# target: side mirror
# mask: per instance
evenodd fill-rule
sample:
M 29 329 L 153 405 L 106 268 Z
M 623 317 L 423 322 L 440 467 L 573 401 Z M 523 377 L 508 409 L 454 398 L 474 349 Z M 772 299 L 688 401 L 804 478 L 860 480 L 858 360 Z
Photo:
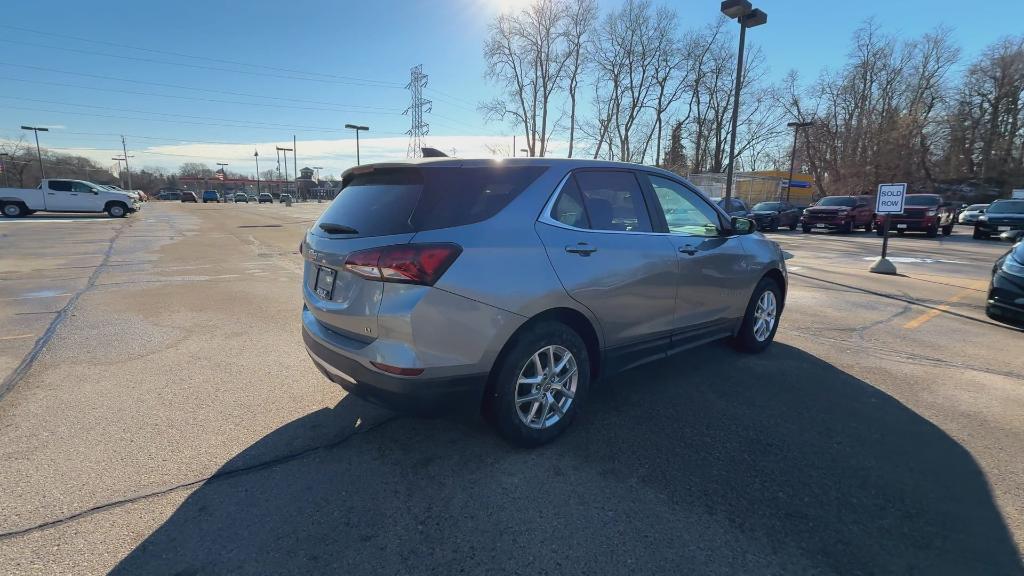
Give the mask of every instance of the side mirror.
M 756 225 L 754 221 L 750 219 L 741 217 L 732 217 L 730 222 L 735 233 L 741 235 L 750 234 L 756 231 Z

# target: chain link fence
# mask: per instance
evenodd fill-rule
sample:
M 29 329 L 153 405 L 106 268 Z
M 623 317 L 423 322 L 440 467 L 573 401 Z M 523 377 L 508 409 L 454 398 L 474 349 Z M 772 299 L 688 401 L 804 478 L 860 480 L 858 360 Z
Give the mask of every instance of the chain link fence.
M 733 196 L 742 200 L 749 206 L 764 201 L 774 201 L 785 199 L 787 175 L 746 173 L 735 173 L 733 181 Z M 720 197 L 725 195 L 726 174 L 720 173 L 696 173 L 687 175 L 688 180 L 710 197 Z M 793 187 L 789 190 L 789 200 L 796 205 L 807 205 L 812 202 L 816 189 L 813 182 L 800 175 L 794 175 Z

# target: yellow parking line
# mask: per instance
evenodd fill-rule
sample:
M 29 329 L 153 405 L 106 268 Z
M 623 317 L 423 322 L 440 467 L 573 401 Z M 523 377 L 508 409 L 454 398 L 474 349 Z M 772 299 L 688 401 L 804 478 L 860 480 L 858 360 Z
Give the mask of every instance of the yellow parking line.
M 903 329 L 915 329 L 919 327 L 944 312 L 949 310 L 951 305 L 976 292 L 976 288 L 967 288 L 953 296 L 938 306 L 909 321 L 903 325 Z

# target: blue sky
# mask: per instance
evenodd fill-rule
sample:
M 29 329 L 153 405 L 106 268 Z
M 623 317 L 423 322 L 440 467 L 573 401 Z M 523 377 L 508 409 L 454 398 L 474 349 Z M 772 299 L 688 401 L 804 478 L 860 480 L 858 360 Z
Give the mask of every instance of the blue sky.
M 474 104 L 495 95 L 494 87 L 484 82 L 481 49 L 488 21 L 501 10 L 513 8 L 526 0 L 394 0 L 315 2 L 223 1 L 127 2 L 108 0 L 99 11 L 97 3 L 60 0 L 51 2 L 5 2 L 0 27 L 0 139 L 19 138 L 22 123 L 55 127 L 41 138 L 45 147 L 82 153 L 108 164 L 120 145 L 120 134 L 125 134 L 136 166 L 174 167 L 185 161 L 228 162 L 231 170 L 253 172 L 252 149 L 260 148 L 262 170 L 273 164 L 274 144 L 290 145 L 293 133 L 298 139 L 299 165 L 322 165 L 325 173 L 337 173 L 354 163 L 354 144 L 344 123 L 369 124 L 362 148 L 364 162 L 405 155 L 409 118 L 401 114 L 410 99 L 404 88 L 411 65 L 422 64 L 430 82 L 424 96 L 434 100 L 429 143 L 467 156 L 485 153 L 485 145 L 511 144 L 511 128 L 483 122 Z M 876 17 L 889 32 L 910 38 L 944 23 L 951 27 L 967 61 L 999 37 L 1020 32 L 1018 20 L 964 1 L 872 0 L 842 3 L 805 0 L 762 0 L 753 2 L 769 14 L 769 24 L 751 31 L 747 39 L 761 46 L 776 78 L 795 68 L 806 79 L 815 78 L 824 67 L 843 64 L 852 31 L 867 17 Z M 701 26 L 718 17 L 717 0 L 664 2 L 677 10 L 684 26 Z M 618 0 L 598 0 L 603 12 L 619 4 Z

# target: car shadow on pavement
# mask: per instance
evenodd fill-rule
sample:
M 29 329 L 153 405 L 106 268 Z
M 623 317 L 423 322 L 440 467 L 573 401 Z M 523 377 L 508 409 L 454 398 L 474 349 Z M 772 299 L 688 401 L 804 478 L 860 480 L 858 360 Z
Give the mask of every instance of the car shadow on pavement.
M 738 355 L 724 344 L 712 344 L 613 378 L 593 391 L 588 412 L 557 442 L 534 451 L 510 448 L 486 429 L 442 420 L 397 418 L 350 436 L 358 421 L 380 422 L 373 407 L 353 397 L 282 426 L 224 465 L 225 474 L 195 490 L 171 516 L 114 568 L 114 574 L 211 573 L 482 574 L 486 573 L 787 574 L 813 573 L 1022 574 L 1021 557 L 995 504 L 985 477 L 969 453 L 941 430 L 882 391 L 816 357 L 782 343 L 757 356 Z M 319 438 L 333 445 L 288 458 Z M 243 468 L 275 456 L 273 465 Z

